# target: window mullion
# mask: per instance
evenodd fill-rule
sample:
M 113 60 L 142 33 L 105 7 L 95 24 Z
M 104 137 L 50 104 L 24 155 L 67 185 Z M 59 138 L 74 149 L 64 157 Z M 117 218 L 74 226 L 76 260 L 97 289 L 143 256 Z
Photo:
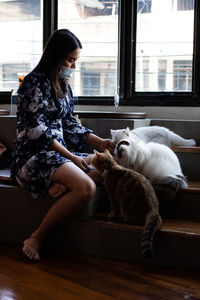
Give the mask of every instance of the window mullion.
M 125 99 L 130 98 L 133 94 L 135 83 L 135 62 L 136 40 L 136 27 L 137 9 L 136 11 L 137 2 L 136 0 L 132 1 L 128 0 L 126 1 L 121 1 L 121 19 L 120 17 L 121 24 L 120 29 L 121 27 L 120 42 L 120 98 Z
M 43 45 L 44 47 L 48 39 L 53 32 L 53 31 L 57 29 L 58 10 L 58 1 L 56 0 L 43 0 Z
M 200 87 L 199 83 L 200 79 L 200 39 L 200 2 L 197 0 L 195 2 L 195 7 L 194 26 L 194 42 L 193 61 L 193 80 L 192 89 L 196 97 L 200 98 Z

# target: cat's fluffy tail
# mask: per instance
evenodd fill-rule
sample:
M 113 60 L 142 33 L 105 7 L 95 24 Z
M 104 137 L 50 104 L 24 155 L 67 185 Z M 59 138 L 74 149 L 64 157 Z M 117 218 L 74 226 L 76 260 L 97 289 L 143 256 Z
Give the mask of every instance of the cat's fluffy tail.
M 187 181 L 186 177 L 182 175 L 178 175 L 174 176 L 175 175 L 171 175 L 163 178 L 159 181 L 156 182 L 156 185 L 163 185 L 168 187 L 172 189 L 176 192 L 177 192 L 181 189 L 179 188 L 184 188 L 188 187 Z
M 194 146 L 196 145 L 196 141 L 193 139 L 185 139 L 180 136 L 177 134 L 171 131 L 169 131 L 170 141 L 171 139 L 171 145 L 178 146 Z
M 162 217 L 168 217 L 173 213 L 172 210 L 173 203 L 176 198 L 177 194 L 181 188 L 187 188 L 188 186 L 187 181 L 185 176 L 178 175 L 176 176 L 168 176 L 162 179 L 154 184 L 153 185 L 156 195 L 159 201 L 159 211 Z
M 151 258 L 152 256 L 152 247 L 154 235 L 159 226 L 161 225 L 162 221 L 160 216 L 157 210 L 154 210 L 147 213 L 145 220 L 145 224 L 143 230 L 141 241 L 141 248 L 142 252 L 146 257 L 147 258 Z

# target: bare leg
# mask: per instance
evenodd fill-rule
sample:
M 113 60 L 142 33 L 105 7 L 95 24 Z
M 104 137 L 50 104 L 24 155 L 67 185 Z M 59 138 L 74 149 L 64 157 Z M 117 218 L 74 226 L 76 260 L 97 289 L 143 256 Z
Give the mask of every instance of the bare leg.
M 48 191 L 48 193 L 51 197 L 56 198 L 60 196 L 65 192 L 66 192 L 66 187 L 62 184 L 54 182 L 50 187 Z M 97 181 L 101 181 L 103 180 L 99 178 L 99 172 L 97 171 L 98 174 L 96 176 L 96 172 L 88 172 L 88 176 L 93 179 L 94 182 L 97 183 L 99 182 Z M 85 159 L 88 165 L 92 165 L 92 160 L 94 156 L 94 154 L 89 154 Z
M 28 239 L 24 241 L 24 246 L 22 250 L 27 257 L 34 260 L 39 260 L 40 256 L 39 254 L 42 243 L 50 231 L 58 225 L 62 224 L 73 219 L 80 211 L 84 206 L 93 196 L 96 190 L 96 186 L 93 180 L 90 179 L 82 170 L 72 163 L 68 162 L 59 167 L 59 169 L 55 172 L 51 181 L 59 183 L 65 186 L 68 192 L 63 195 L 50 209 L 44 218 L 40 225 L 32 234 Z

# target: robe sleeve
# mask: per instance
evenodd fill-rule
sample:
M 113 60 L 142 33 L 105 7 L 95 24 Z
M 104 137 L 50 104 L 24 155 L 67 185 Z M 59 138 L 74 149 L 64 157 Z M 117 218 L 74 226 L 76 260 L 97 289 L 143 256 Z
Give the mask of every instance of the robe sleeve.
M 52 133 L 51 129 L 48 125 L 47 112 L 48 100 L 51 96 L 51 91 L 50 84 L 48 84 L 48 81 L 41 77 L 37 76 L 30 75 L 30 76 L 19 89 L 18 94 L 18 99 L 21 103 L 19 109 L 21 109 L 20 115 L 23 119 L 23 114 L 26 114 L 26 118 L 24 118 L 26 124 L 23 124 L 25 129 L 24 128 L 22 132 L 18 132 L 18 137 L 25 135 L 26 137 L 26 144 L 33 145 L 32 146 L 40 148 L 41 144 L 43 148 L 48 149 L 56 135 Z M 20 131 L 20 128 L 17 129 Z
M 72 148 L 76 150 L 81 150 L 86 144 L 85 142 L 87 138 L 88 134 L 93 132 L 92 130 L 85 127 L 79 124 L 75 117 L 73 115 L 74 104 L 73 103 L 73 97 L 72 92 L 70 86 L 68 88 L 67 98 L 68 100 L 68 111 L 65 115 L 62 120 L 63 128 L 63 132 L 65 141 L 70 149 L 71 148 Z

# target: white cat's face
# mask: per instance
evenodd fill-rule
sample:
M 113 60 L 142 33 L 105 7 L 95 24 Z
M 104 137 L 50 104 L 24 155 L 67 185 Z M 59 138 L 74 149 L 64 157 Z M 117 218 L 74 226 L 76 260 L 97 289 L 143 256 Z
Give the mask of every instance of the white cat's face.
M 127 168 L 130 168 L 131 163 L 135 160 L 135 154 L 137 154 L 133 151 L 131 142 L 132 141 L 128 138 L 121 140 L 116 146 L 114 153 L 115 158 L 118 163 Z
M 112 129 L 110 130 L 111 134 L 111 138 L 114 144 L 117 145 L 119 141 L 128 137 L 129 135 L 130 137 L 130 130 L 128 127 L 125 129 L 120 129 L 114 130 Z

